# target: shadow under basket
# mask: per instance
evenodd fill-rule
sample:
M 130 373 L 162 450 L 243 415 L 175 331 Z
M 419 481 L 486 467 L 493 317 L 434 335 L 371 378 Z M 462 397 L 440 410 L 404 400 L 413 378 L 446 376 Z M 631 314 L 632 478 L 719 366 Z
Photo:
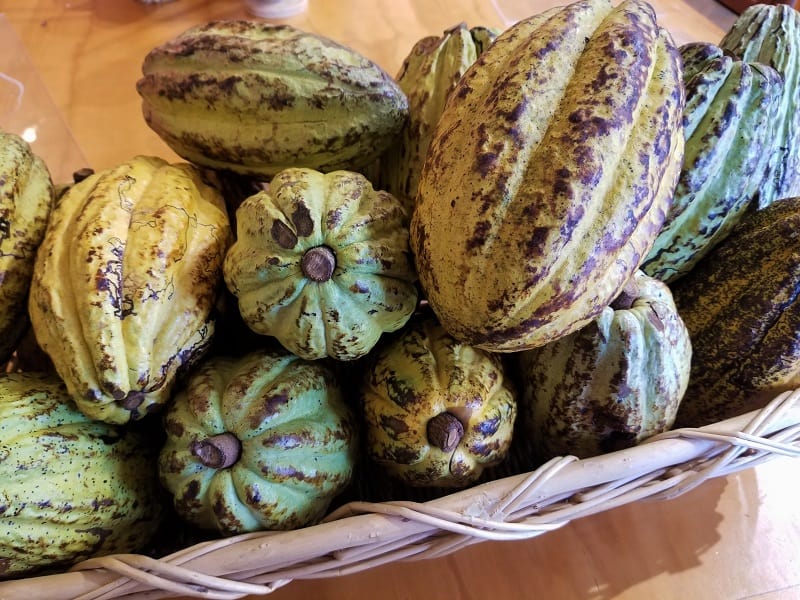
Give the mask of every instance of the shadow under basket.
M 557 457 L 530 471 L 513 472 L 525 466 L 524 456 L 511 456 L 503 473 L 495 470 L 474 487 L 450 493 L 443 489 L 432 493 L 431 499 L 380 501 L 349 500 L 333 509 L 321 523 L 300 529 L 280 532 L 260 532 L 199 542 L 159 558 L 136 554 L 119 554 L 85 560 L 65 572 L 0 583 L 0 596 L 5 600 L 29 600 L 32 596 L 74 600 L 165 597 L 232 598 L 267 594 L 297 579 L 342 576 L 396 561 L 439 557 L 484 540 L 518 540 L 542 535 L 576 519 L 644 499 L 667 499 L 682 494 L 710 478 L 730 474 L 779 456 L 800 457 L 800 389 L 778 395 L 765 408 L 699 428 L 683 428 L 661 433 L 637 446 L 591 458 Z M 361 497 L 378 497 L 396 492 L 364 489 Z

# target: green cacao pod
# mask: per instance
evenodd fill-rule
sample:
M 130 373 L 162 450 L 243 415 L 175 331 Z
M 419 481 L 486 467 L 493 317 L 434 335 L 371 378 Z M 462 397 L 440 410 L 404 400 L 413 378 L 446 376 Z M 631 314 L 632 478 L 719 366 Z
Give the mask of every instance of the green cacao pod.
M 238 298 L 239 310 L 245 322 L 256 333 L 276 337 L 285 348 L 307 360 L 329 357 L 341 360 L 351 360 L 366 355 L 384 332 L 397 330 L 407 322 L 416 307 L 417 299 L 416 278 L 408 245 L 407 216 L 400 202 L 387 192 L 375 190 L 365 177 L 355 172 L 339 171 L 324 174 L 313 169 L 285 169 L 271 180 L 268 188 L 246 199 L 236 212 L 237 238 L 225 257 L 223 272 L 228 289 Z
M 357 430 L 352 412 L 343 401 L 341 388 L 331 372 L 319 362 L 307 362 L 291 354 L 258 351 L 236 359 L 216 355 L 199 365 L 178 392 L 165 417 L 166 441 L 159 458 L 159 473 L 164 486 L 172 493 L 177 512 L 190 523 L 228 535 L 264 529 L 292 529 L 304 526 L 321 518 L 334 497 L 350 483 L 356 458 Z
M 694 347 L 690 381 L 676 421 L 679 426 L 701 426 L 760 408 L 780 392 L 800 387 L 800 248 L 800 197 L 777 201 L 761 210 L 747 213 L 730 235 L 695 266 L 694 270 L 671 285 L 676 306 L 689 331 Z
M 411 322 L 401 335 L 377 351 L 362 385 L 362 395 L 368 455 L 374 462 L 392 476 L 412 486 L 463 487 L 477 480 L 485 468 L 500 463 L 508 455 L 517 412 L 516 393 L 498 356 L 459 342 L 447 333 L 436 320 L 430 317 L 420 317 Z
M 43 160 L 34 153 L 28 143 L 16 134 L 0 131 L 0 365 L 8 361 L 29 324 L 27 308 L 27 301 L 37 249 L 42 241 L 54 200 L 54 187 L 48 170 Z
M 461 77 L 477 58 L 495 39 L 497 32 L 489 28 L 480 26 L 469 28 L 464 22 L 443 32 L 443 36 L 431 36 L 420 39 L 413 47 L 404 61 L 395 80 L 407 97 L 409 118 L 397 141 L 380 159 L 380 177 L 381 187 L 400 199 L 411 215 L 417 190 L 420 172 L 428 150 L 433 132 L 444 108 L 444 104 Z
M 407 118 L 408 104 L 404 93 L 384 70 L 362 55 L 327 38 L 287 26 L 254 21 L 217 21 L 194 27 L 150 51 L 142 65 L 143 76 L 137 83 L 146 122 L 178 155 L 197 164 L 269 179 L 285 167 L 307 167 L 327 171 L 347 168 L 356 170 L 374 161 L 396 138 Z
M 758 199 L 758 207 L 763 207 L 778 199 L 800 196 L 800 13 L 788 4 L 770 4 L 763 3 L 753 5 L 744 10 L 721 40 L 718 46 L 744 61 L 761 63 L 772 67 L 782 76 L 784 83 L 780 106 L 775 118 L 775 138 L 768 175 L 771 179 L 771 185 L 765 185 Z
M 680 47 L 685 66 L 684 75 L 686 102 L 683 117 L 685 140 L 684 160 L 672 204 L 663 227 L 641 268 L 648 274 L 666 282 L 672 282 L 687 272 L 707 253 L 726 236 L 748 208 L 761 197 L 767 178 L 769 163 L 776 151 L 774 125 L 780 118 L 783 79 L 775 70 L 764 65 L 736 60 L 714 44 L 697 42 Z
M 677 311 L 670 291 L 666 284 L 638 270 L 621 295 L 592 322 L 578 331 L 538 348 L 520 352 L 518 356 L 521 380 L 520 407 L 521 419 L 542 462 L 555 456 L 570 455 L 585 458 L 632 446 L 653 435 L 671 429 L 688 384 L 692 350 L 688 331 Z
M 461 341 L 493 351 L 513 351 L 540 346 L 586 325 L 617 297 L 649 251 L 666 217 L 682 162 L 684 141 L 680 118 L 685 104 L 679 53 L 668 32 L 658 25 L 651 5 L 638 0 L 628 0 L 616 6 L 605 0 L 586 0 L 544 11 L 509 28 L 481 55 L 460 81 L 437 126 L 422 173 L 411 228 L 411 245 L 423 291 L 443 326 Z
M 30 293 L 29 310 L 36 339 L 53 363 L 81 410 L 93 418 L 120 424 L 140 417 L 166 403 L 177 375 L 206 352 L 214 334 L 214 306 L 222 281 L 222 263 L 231 239 L 229 220 L 219 191 L 204 180 L 200 171 L 189 164 L 170 164 L 160 158 L 139 156 L 112 168 L 91 175 L 68 189 L 55 208 L 36 259 Z
M 0 375 L 0 547 L 0 579 L 25 575 L 43 568 L 60 568 L 93 556 L 141 551 L 155 533 L 161 522 L 162 509 L 156 466 L 156 451 L 142 432 L 92 420 L 83 415 L 73 403 L 62 381 L 55 374 L 15 373 Z

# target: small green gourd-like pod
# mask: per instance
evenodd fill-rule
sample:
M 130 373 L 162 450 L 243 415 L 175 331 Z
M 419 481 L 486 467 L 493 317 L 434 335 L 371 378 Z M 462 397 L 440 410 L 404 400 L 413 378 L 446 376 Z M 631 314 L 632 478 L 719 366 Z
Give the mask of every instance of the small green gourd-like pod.
M 148 437 L 143 432 L 88 419 L 73 403 L 62 381 L 55 374 L 29 373 L 0 374 L 0 547 L 0 579 L 25 575 L 44 568 L 63 567 L 93 556 L 142 551 L 160 526 L 163 513 L 156 466 L 157 453 Z
M 352 360 L 366 355 L 384 332 L 396 331 L 406 323 L 417 306 L 416 276 L 410 255 L 406 213 L 399 201 L 389 193 L 375 190 L 363 175 L 345 170 L 325 174 L 310 169 L 294 168 L 282 171 L 270 183 L 267 189 L 246 199 L 236 211 L 237 239 L 225 257 L 223 272 L 228 288 L 238 299 L 239 310 L 245 323 L 257 333 L 274 337 L 292 353 L 309 360 L 329 357 L 340 360 Z
M 580 330 L 542 347 L 518 353 L 521 380 L 520 411 L 523 426 L 530 436 L 538 458 L 542 462 L 555 456 L 570 455 L 585 458 L 628 447 L 672 427 L 688 384 L 692 350 L 688 332 L 675 307 L 669 288 L 662 282 L 637 271 L 623 293 L 591 323 Z
M 350 483 L 356 459 L 357 431 L 353 413 L 343 401 L 341 390 L 331 371 L 320 362 L 309 362 L 285 352 L 257 351 L 235 359 L 217 355 L 198 366 L 177 394 L 165 417 L 166 442 L 160 453 L 159 472 L 163 484 L 172 495 L 177 513 L 192 524 L 228 535 L 259 530 L 288 530 L 311 524 L 323 516 L 333 498 Z
M 495 355 L 459 342 L 450 336 L 433 317 L 425 316 L 414 320 L 402 334 L 377 352 L 363 382 L 361 391 L 366 427 L 367 450 L 371 460 L 393 477 L 409 485 L 423 487 L 464 487 L 478 479 L 486 467 L 496 465 L 506 458 L 510 448 L 517 411 L 516 394 L 499 358 Z

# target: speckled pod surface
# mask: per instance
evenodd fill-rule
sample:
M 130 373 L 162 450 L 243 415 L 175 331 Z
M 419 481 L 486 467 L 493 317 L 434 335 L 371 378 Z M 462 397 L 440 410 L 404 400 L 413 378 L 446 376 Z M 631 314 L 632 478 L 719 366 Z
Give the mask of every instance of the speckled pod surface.
M 684 105 L 679 53 L 669 33 L 658 25 L 652 6 L 638 0 L 629 0 L 615 6 L 604 0 L 586 0 L 546 11 L 508 28 L 477 60 L 457 85 L 437 127 L 423 170 L 411 225 L 411 245 L 423 290 L 444 327 L 460 340 L 493 351 L 512 351 L 539 346 L 576 330 L 596 317 L 618 294 L 649 251 L 668 211 L 683 156 L 684 139 L 680 120 Z

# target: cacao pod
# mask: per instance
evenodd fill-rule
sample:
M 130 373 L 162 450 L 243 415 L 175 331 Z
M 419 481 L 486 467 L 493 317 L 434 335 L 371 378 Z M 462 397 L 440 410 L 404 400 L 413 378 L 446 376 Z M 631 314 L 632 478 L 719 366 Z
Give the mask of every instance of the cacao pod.
M 767 178 L 769 162 L 776 151 L 774 124 L 778 121 L 784 81 L 775 70 L 764 65 L 736 60 L 712 44 L 699 42 L 682 46 L 686 103 L 683 115 L 685 142 L 684 160 L 672 204 L 663 227 L 641 268 L 648 274 L 666 282 L 672 282 L 687 272 L 709 251 L 727 235 L 743 214 L 762 194 Z
M 521 376 L 520 411 L 523 424 L 542 463 L 560 454 L 585 458 L 632 446 L 653 435 L 671 429 L 688 383 L 691 360 L 691 342 L 686 327 L 676 309 L 669 289 L 665 283 L 638 271 L 621 295 L 592 322 L 578 331 L 538 348 L 518 353 Z
M 477 480 L 486 467 L 500 463 L 508 455 L 517 412 L 516 393 L 498 356 L 456 341 L 432 317 L 420 317 L 411 322 L 401 334 L 376 352 L 362 385 L 361 393 L 363 405 L 368 456 L 390 475 L 412 486 L 463 487 Z
M 333 498 L 349 484 L 356 459 L 357 429 L 353 414 L 343 401 L 341 388 L 330 370 L 318 362 L 308 362 L 288 353 L 257 351 L 235 359 L 216 355 L 205 361 L 194 370 L 177 393 L 165 416 L 166 441 L 159 456 L 159 473 L 164 486 L 172 494 L 176 511 L 187 521 L 203 528 L 216 530 L 226 535 L 265 529 L 294 529 L 311 523 L 322 517 Z
M 142 551 L 160 526 L 163 512 L 156 468 L 156 452 L 145 433 L 89 419 L 77 409 L 60 378 L 56 374 L 14 373 L 0 375 L 0 550 L 0 579 L 25 575 L 43 568 L 60 568 L 93 556 Z
M 639 0 L 627 0 L 616 6 L 605 0 L 585 0 L 543 12 L 508 28 L 477 60 L 459 82 L 438 123 L 421 175 L 416 205 L 411 224 L 411 245 L 423 291 L 443 326 L 458 340 L 493 351 L 513 351 L 540 346 L 582 327 L 596 317 L 619 294 L 652 247 L 670 205 L 683 156 L 684 137 L 680 121 L 684 105 L 679 52 L 669 34 L 657 24 L 652 6 Z
M 676 420 L 676 426 L 702 426 L 760 408 L 781 392 L 800 387 L 800 238 L 800 198 L 778 200 L 762 210 L 747 213 L 734 230 L 687 274 L 671 285 L 676 306 L 688 329 L 694 347 L 689 385 Z
M 29 325 L 27 301 L 37 249 L 42 241 L 53 204 L 55 191 L 49 171 L 43 160 L 34 153 L 28 143 L 16 134 L 0 131 L 0 364 L 6 364 Z
M 170 164 L 160 158 L 139 156 L 112 168 L 92 174 L 67 190 L 55 208 L 36 259 L 30 293 L 29 310 L 36 340 L 49 357 L 81 410 L 91 417 L 117 424 L 140 418 L 168 401 L 176 376 L 206 352 L 214 334 L 214 304 L 222 282 L 222 263 L 232 235 L 223 200 L 216 188 L 203 180 L 201 171 L 188 164 Z
M 227 253 L 223 268 L 227 288 L 238 298 L 239 310 L 246 324 L 257 333 L 274 337 L 291 352 L 309 360 L 330 357 L 340 360 L 352 360 L 367 354 L 384 332 L 398 330 L 409 319 L 417 304 L 416 278 L 408 246 L 407 216 L 400 202 L 387 192 L 375 190 L 366 178 L 356 172 L 340 171 L 325 174 L 309 169 L 285 169 L 271 180 L 268 188 L 246 199 L 237 210 L 237 239 Z
M 404 60 L 396 80 L 408 100 L 408 121 L 397 140 L 380 159 L 380 186 L 402 201 L 410 215 L 413 208 L 421 168 L 427 154 L 433 131 L 440 117 L 447 99 L 464 73 L 493 41 L 498 32 L 486 27 L 478 26 L 470 28 L 463 22 L 443 32 L 443 36 L 431 36 L 420 39 Z
M 762 63 L 775 69 L 784 80 L 783 91 L 774 124 L 775 132 L 774 148 L 768 168 L 769 185 L 765 185 L 758 199 L 758 207 L 762 208 L 777 199 L 800 196 L 800 13 L 793 7 L 787 4 L 771 4 L 761 3 L 750 6 L 743 11 L 719 43 L 719 47 L 744 61 Z
M 407 119 L 408 103 L 404 93 L 384 70 L 362 55 L 327 38 L 291 27 L 254 21 L 227 20 L 194 27 L 150 51 L 142 63 L 143 76 L 137 83 L 146 122 L 179 156 L 200 165 L 269 179 L 284 168 L 307 167 L 321 170 L 358 169 L 373 162 L 395 139 Z

